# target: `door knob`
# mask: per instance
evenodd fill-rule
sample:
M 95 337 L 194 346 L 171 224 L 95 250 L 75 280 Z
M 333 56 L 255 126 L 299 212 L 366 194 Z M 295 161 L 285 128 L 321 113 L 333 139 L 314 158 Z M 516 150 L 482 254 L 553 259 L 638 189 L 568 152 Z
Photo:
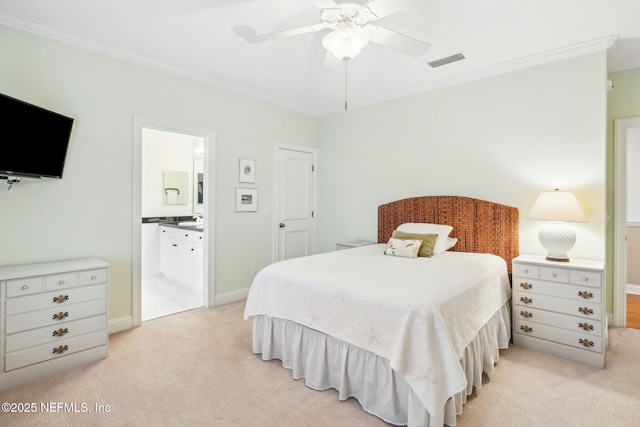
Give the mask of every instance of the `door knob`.
M 284 223 L 280 223 L 279 226 L 280 228 L 284 228 L 285 226 L 285 224 Z

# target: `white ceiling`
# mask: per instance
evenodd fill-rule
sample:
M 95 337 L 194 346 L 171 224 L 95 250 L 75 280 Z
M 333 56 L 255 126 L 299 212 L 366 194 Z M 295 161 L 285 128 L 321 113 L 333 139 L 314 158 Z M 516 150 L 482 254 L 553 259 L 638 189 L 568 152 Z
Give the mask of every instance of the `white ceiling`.
M 345 65 L 339 61 L 325 62 L 326 53 L 321 40 L 328 30 L 254 44 L 249 43 L 236 34 L 254 29 L 259 34 L 311 25 L 320 22 L 320 9 L 310 0 L 0 0 L 0 23 L 29 31 L 252 96 L 305 113 L 318 116 L 343 109 L 345 97 Z M 377 24 L 431 44 L 431 48 L 418 59 L 372 42 L 348 64 L 348 90 L 349 108 L 452 84 L 605 49 L 615 43 L 610 51 L 610 69 L 615 70 L 640 66 L 640 0 L 415 0 L 415 5 L 402 12 L 377 20 Z M 457 53 L 465 54 L 466 60 L 433 69 L 426 63 Z M 366 0 L 350 0 L 361 4 Z

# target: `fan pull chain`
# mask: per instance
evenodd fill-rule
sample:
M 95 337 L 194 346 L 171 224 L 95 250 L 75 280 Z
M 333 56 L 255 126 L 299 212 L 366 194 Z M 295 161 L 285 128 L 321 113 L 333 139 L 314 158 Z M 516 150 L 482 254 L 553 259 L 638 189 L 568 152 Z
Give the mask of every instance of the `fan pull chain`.
M 345 56 L 344 60 L 345 64 L 345 97 L 344 108 L 346 112 L 348 109 L 348 64 L 349 58 Z

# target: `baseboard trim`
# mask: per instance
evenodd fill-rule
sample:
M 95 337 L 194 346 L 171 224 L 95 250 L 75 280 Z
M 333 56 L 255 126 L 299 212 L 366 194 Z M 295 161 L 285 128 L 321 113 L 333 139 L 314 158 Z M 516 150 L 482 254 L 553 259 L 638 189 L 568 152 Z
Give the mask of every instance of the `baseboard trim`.
M 627 284 L 626 287 L 626 293 L 638 295 L 640 295 L 640 285 L 632 284 Z
M 229 303 L 245 299 L 248 297 L 249 291 L 250 288 L 244 288 L 242 289 L 218 295 L 216 295 L 215 300 L 215 306 Z
M 110 334 L 128 330 L 133 328 L 133 318 L 130 314 L 129 316 L 125 316 L 118 318 L 109 320 L 108 325 L 108 333 Z

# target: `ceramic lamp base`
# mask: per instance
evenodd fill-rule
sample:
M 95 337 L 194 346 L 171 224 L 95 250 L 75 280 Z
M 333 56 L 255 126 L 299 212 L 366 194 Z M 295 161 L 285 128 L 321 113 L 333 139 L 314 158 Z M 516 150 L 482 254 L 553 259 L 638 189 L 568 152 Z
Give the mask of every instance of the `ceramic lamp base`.
M 550 221 L 540 228 L 538 235 L 541 244 L 547 251 L 546 259 L 551 261 L 568 262 L 569 258 L 566 253 L 572 249 L 576 241 L 576 234 L 573 228 L 565 222 L 555 221 Z

